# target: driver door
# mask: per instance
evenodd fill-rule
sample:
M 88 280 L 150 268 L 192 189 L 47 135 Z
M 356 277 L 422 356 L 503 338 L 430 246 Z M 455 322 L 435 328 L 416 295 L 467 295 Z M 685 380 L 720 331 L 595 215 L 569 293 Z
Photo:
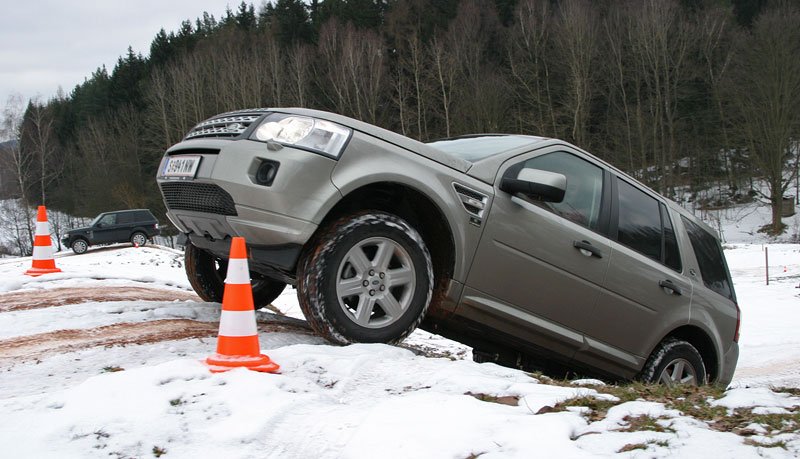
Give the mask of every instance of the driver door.
M 567 180 L 565 197 L 561 203 L 538 202 L 522 195 L 512 196 L 496 187 L 496 196 L 468 278 L 462 301 L 463 311 L 476 319 L 565 357 L 571 357 L 583 344 L 583 333 L 590 328 L 592 316 L 609 263 L 611 253 L 610 242 L 602 232 L 607 230 L 610 210 L 609 173 L 578 152 L 563 147 L 522 155 L 500 168 L 497 184 L 505 174 L 516 174 L 524 167 L 563 174 Z
M 115 239 L 115 235 L 117 223 L 117 214 L 110 213 L 102 216 L 92 229 L 93 234 L 92 239 L 92 244 L 103 244 L 111 242 Z

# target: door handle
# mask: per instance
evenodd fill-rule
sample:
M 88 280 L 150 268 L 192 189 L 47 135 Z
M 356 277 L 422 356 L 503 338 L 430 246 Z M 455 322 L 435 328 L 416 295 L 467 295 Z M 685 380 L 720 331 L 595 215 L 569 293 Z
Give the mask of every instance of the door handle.
M 602 252 L 587 241 L 573 241 L 573 246 L 581 252 L 585 256 L 590 257 L 592 256 L 600 259 L 603 258 Z
M 663 280 L 659 282 L 659 286 L 674 295 L 679 296 L 683 294 L 682 289 L 669 280 Z

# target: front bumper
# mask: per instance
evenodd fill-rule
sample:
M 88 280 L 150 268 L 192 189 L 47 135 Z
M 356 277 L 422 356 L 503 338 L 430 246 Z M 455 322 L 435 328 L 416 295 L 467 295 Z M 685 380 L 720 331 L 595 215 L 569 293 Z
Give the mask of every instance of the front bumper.
M 164 170 L 165 162 L 170 156 L 216 150 L 216 154 L 201 153 L 201 161 L 195 176 L 192 180 L 175 180 L 159 175 L 157 179 L 166 205 L 168 218 L 181 232 L 186 233 L 193 244 L 221 258 L 227 258 L 231 236 L 244 237 L 251 250 L 251 270 L 276 278 L 276 273 L 293 276 L 300 251 L 316 230 L 326 211 L 342 196 L 330 180 L 336 161 L 310 152 L 287 147 L 271 151 L 264 143 L 246 140 L 197 139 L 182 142 L 169 149 L 158 171 Z M 259 183 L 256 172 L 263 162 L 277 164 L 277 173 L 269 184 Z

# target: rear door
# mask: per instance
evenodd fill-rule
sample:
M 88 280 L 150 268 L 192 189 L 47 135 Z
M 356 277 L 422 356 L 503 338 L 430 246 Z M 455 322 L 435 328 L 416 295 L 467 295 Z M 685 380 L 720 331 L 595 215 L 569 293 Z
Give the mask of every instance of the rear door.
M 567 177 L 566 195 L 562 203 L 541 203 L 519 196 L 513 196 L 496 188 L 496 195 L 467 282 L 459 313 L 569 358 L 583 342 L 582 332 L 589 328 L 599 289 L 603 282 L 611 253 L 608 239 L 602 233 L 610 206 L 607 200 L 609 174 L 601 167 L 580 153 L 565 146 L 519 156 L 502 166 L 498 174 L 515 173 L 525 167 L 560 173 Z
M 661 198 L 646 190 L 621 178 L 615 178 L 613 189 L 616 197 L 612 221 L 612 252 L 608 271 L 587 336 L 587 345 L 575 358 L 601 368 L 613 368 L 617 373 L 626 374 L 625 370 L 616 366 L 627 367 L 627 372 L 637 369 L 643 364 L 653 346 L 670 330 L 688 321 L 693 290 L 691 281 L 682 274 L 681 258 L 671 216 Z
M 136 212 L 130 211 L 125 212 L 119 212 L 118 215 L 117 225 L 114 234 L 114 242 L 124 242 L 129 240 L 133 229 L 136 224 Z

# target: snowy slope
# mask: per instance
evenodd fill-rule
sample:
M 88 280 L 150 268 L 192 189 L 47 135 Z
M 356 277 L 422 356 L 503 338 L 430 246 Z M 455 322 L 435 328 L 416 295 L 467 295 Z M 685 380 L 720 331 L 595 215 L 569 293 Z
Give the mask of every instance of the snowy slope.
M 656 402 L 637 400 L 616 403 L 601 419 L 586 418 L 584 408 L 551 409 L 560 402 L 576 397 L 614 401 L 595 380 L 554 386 L 519 371 L 471 361 L 471 351 L 465 346 L 418 330 L 400 347 L 381 345 L 330 346 L 297 322 L 259 313 L 261 349 L 282 366 L 280 375 L 262 374 L 240 369 L 212 376 L 199 361 L 214 351 L 218 305 L 194 300 L 183 271 L 181 252 L 159 247 L 130 248 L 124 245 L 90 250 L 86 255 L 58 254 L 56 262 L 64 272 L 32 279 L 20 274 L 30 266 L 30 258 L 0 260 L 0 434 L 4 457 L 227 457 L 333 458 L 602 457 L 796 457 L 800 452 L 798 428 L 772 436 L 763 425 L 754 425 L 752 437 L 714 430 L 708 423 Z M 726 250 L 743 314 L 740 364 L 731 391 L 714 403 L 727 410 L 750 406 L 766 413 L 798 412 L 800 396 L 773 392 L 769 386 L 800 386 L 800 339 L 796 333 L 800 300 L 800 245 L 770 245 L 771 285 L 764 286 L 762 245 L 740 245 Z M 301 318 L 293 290 L 289 289 L 273 304 L 288 315 Z M 654 430 L 629 428 L 642 415 L 653 419 L 661 427 Z M 163 325 L 167 339 L 152 336 L 154 325 Z M 69 298 L 53 306 L 53 292 Z M 426 357 L 419 352 L 432 350 L 441 358 Z

